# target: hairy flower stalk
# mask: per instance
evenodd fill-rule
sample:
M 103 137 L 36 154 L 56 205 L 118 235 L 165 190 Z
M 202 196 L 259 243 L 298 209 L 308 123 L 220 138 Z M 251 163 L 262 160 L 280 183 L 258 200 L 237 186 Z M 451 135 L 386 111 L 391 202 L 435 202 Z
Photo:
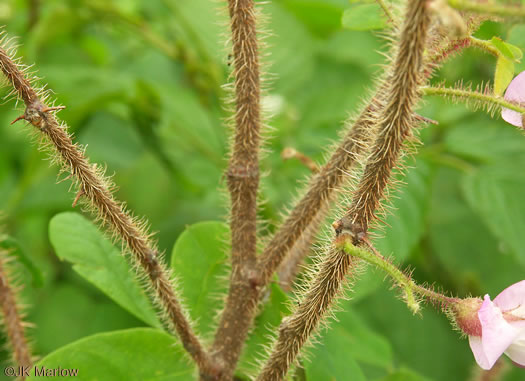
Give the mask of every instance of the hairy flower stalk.
M 25 335 L 25 331 L 26 323 L 23 322 L 23 317 L 17 302 L 17 292 L 13 287 L 10 275 L 8 269 L 8 256 L 5 250 L 0 249 L 0 307 L 3 319 L 3 327 L 11 350 L 12 350 L 14 362 L 17 366 L 24 368 L 32 366 L 32 357 L 29 345 Z M 25 379 L 23 371 L 19 379 Z
M 210 359 L 194 332 L 173 288 L 171 274 L 159 258 L 157 249 L 145 227 L 145 223 L 140 223 L 127 212 L 122 203 L 115 200 L 110 189 L 109 182 L 95 165 L 90 164 L 80 146 L 72 142 L 72 137 L 67 131 L 67 126 L 57 120 L 53 112 L 60 108 L 46 106 L 46 93 L 34 89 L 22 66 L 12 59 L 14 52 L 5 48 L 6 44 L 5 39 L 0 45 L 0 68 L 12 86 L 15 94 L 24 101 L 26 107 L 24 115 L 17 119 L 23 119 L 35 126 L 40 133 L 46 137 L 59 155 L 53 158 L 61 164 L 63 171 L 68 171 L 78 187 L 77 201 L 81 196 L 88 207 L 94 208 L 102 225 L 108 226 L 133 255 L 132 259 L 133 265 L 142 268 L 155 292 L 156 300 L 169 321 L 179 336 L 184 347 L 201 369 L 213 369 Z
M 229 290 L 224 308 L 212 347 L 212 355 L 223 369 L 218 379 L 225 380 L 231 379 L 252 322 L 257 306 L 259 290 L 258 283 L 256 248 L 257 220 L 257 194 L 259 182 L 259 152 L 261 123 L 259 50 L 257 36 L 256 13 L 253 0 L 230 0 L 228 4 L 232 37 L 235 84 L 235 131 L 232 154 L 226 176 L 231 199 L 232 265 Z M 208 379 L 204 373 L 203 378 Z
M 430 21 L 426 0 L 410 0 L 408 4 L 403 26 L 392 69 L 386 82 L 385 105 L 380 111 L 378 122 L 378 134 L 355 194 L 351 208 L 344 218 L 335 224 L 338 235 L 344 232 L 358 239 L 365 237 L 369 221 L 373 218 L 391 175 L 392 170 L 396 165 L 404 143 L 417 119 L 414 114 L 413 108 L 419 98 L 418 89 L 420 85 L 426 37 Z M 293 314 L 282 322 L 279 335 L 268 360 L 256 380 L 262 381 L 282 379 L 313 331 L 317 328 L 321 319 L 333 302 L 338 293 L 342 290 L 346 275 L 357 260 L 332 246 L 311 282 L 307 292 Z

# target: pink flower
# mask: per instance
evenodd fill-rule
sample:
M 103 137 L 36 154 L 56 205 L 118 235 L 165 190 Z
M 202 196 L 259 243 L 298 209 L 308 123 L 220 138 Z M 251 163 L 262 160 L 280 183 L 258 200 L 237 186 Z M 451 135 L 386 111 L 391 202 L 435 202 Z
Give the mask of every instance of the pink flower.
M 525 103 L 525 71 L 517 75 L 510 83 L 505 93 L 504 98 L 505 100 L 518 103 Z M 504 108 L 502 110 L 502 118 L 507 122 L 515 126 L 524 128 L 522 118 L 522 114 L 516 111 Z
M 458 324 L 463 331 L 469 335 L 469 343 L 477 363 L 483 369 L 490 369 L 504 352 L 516 365 L 525 367 L 525 280 L 504 289 L 492 302 L 487 294 L 476 314 L 479 321 L 475 322 L 475 312 L 482 300 L 476 299 L 466 299 L 465 301 L 477 300 L 477 304 L 470 301 L 470 305 L 464 303 L 463 308 L 456 309 L 456 313 Z M 474 307 L 471 311 L 469 320 L 467 311 L 469 307 Z

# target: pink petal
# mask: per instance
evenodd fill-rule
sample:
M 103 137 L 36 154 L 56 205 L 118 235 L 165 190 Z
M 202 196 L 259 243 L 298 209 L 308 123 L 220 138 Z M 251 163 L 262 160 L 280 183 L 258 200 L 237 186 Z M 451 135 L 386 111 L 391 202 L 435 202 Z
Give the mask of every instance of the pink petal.
M 478 314 L 482 327 L 482 336 L 481 341 L 482 347 L 482 351 L 486 361 L 478 362 L 480 366 L 485 369 L 490 369 L 501 355 L 506 351 L 520 333 L 520 331 L 514 328 L 504 320 L 501 310 L 490 300 L 487 294 Z M 474 352 L 476 360 L 482 357 L 478 352 L 478 358 Z M 480 350 L 476 346 L 476 350 Z
M 517 103 L 525 102 L 525 72 L 522 72 L 514 78 L 509 85 L 505 93 L 504 98 L 505 100 L 519 102 Z M 522 121 L 522 117 L 520 113 L 509 109 L 503 108 L 502 111 L 502 118 L 509 123 L 514 125 L 518 127 L 523 127 Z
M 492 368 L 493 364 L 491 364 L 486 355 L 483 348 L 481 337 L 475 336 L 469 336 L 469 344 L 474 356 L 477 363 L 483 370 L 488 370 Z
M 508 287 L 499 294 L 494 300 L 494 304 L 502 310 L 505 311 L 513 310 L 521 305 L 525 304 L 525 279 Z
M 507 349 L 505 353 L 516 365 L 521 367 L 525 367 L 525 331 L 522 330 L 519 335 Z

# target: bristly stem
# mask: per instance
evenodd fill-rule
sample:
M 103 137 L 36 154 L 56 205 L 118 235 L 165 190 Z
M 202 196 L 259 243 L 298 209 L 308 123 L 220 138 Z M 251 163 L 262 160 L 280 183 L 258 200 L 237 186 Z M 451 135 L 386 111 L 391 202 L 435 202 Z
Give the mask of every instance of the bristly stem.
M 416 295 L 420 296 L 434 304 L 439 304 L 444 308 L 451 304 L 454 299 L 417 284 L 406 274 L 379 253 L 370 245 L 372 252 L 354 245 L 350 236 L 342 234 L 338 239 L 336 245 L 339 250 L 343 250 L 347 254 L 362 259 L 368 263 L 372 264 L 386 273 L 390 276 L 396 285 L 403 289 L 404 293 L 404 297 L 408 307 L 414 313 L 419 312 L 419 304 L 417 300 Z
M 447 0 L 450 6 L 459 10 L 494 15 L 492 16 L 515 17 L 525 17 L 525 7 L 517 6 L 508 6 L 500 5 L 496 3 L 488 2 L 484 3 L 467 0 Z
M 320 212 L 334 199 L 352 168 L 358 162 L 360 157 L 367 148 L 373 136 L 374 115 L 381 107 L 381 88 L 367 105 L 334 152 L 328 161 L 312 179 L 308 189 L 305 194 L 296 205 L 266 246 L 262 253 L 259 268 L 261 275 L 261 285 L 267 285 L 273 274 L 286 256 L 311 223 L 320 216 Z
M 223 367 L 220 380 L 231 380 L 248 333 L 252 325 L 252 318 L 257 307 L 259 291 L 259 275 L 256 270 L 257 196 L 259 181 L 259 153 L 261 122 L 261 111 L 260 102 L 261 86 L 259 62 L 259 52 L 255 4 L 254 0 L 228 0 L 234 65 L 235 113 L 234 117 L 235 129 L 232 154 L 226 174 L 231 201 L 231 220 L 232 248 L 231 257 L 232 265 L 229 290 L 224 310 L 222 314 L 212 347 L 212 356 Z
M 352 230 L 355 235 L 366 235 L 369 225 L 373 219 L 391 179 L 393 170 L 398 164 L 406 140 L 412 136 L 412 129 L 418 123 L 413 109 L 420 97 L 421 72 L 423 68 L 424 51 L 428 26 L 430 20 L 425 0 L 411 0 L 409 4 L 393 69 L 387 81 L 389 85 L 386 94 L 387 103 L 378 118 L 378 136 L 372 148 L 365 167 L 364 172 L 354 193 L 350 207 L 345 215 L 339 222 L 341 228 Z
M 100 170 L 89 162 L 80 146 L 72 142 L 72 137 L 67 131 L 67 125 L 60 123 L 55 116 L 56 108 L 45 106 L 47 94 L 35 90 L 21 67 L 13 62 L 12 55 L 5 50 L 5 41 L 0 46 L 0 69 L 5 75 L 19 98 L 23 99 L 26 106 L 25 112 L 22 118 L 33 125 L 51 144 L 57 154 L 53 159 L 62 165 L 62 170 L 68 172 L 78 186 L 78 191 L 86 205 L 95 210 L 102 225 L 108 226 L 133 255 L 131 259 L 134 267 L 142 268 L 155 294 L 156 300 L 162 311 L 163 318 L 167 319 L 179 336 L 183 345 L 200 369 L 206 369 L 211 372 L 215 369 L 208 355 L 195 334 L 174 290 L 171 274 L 159 257 L 157 248 L 146 229 L 145 224 L 138 221 L 126 210 L 122 204 L 114 199 L 109 182 Z
M 261 284 L 266 285 L 270 280 L 273 273 L 296 244 L 313 219 L 319 216 L 319 212 L 334 199 L 348 175 L 359 158 L 368 148 L 374 135 L 373 128 L 377 117 L 377 113 L 382 107 L 381 100 L 386 90 L 385 80 L 369 102 L 327 162 L 313 177 L 305 194 L 293 209 L 274 235 L 263 251 L 259 265 L 262 276 Z M 432 56 L 427 58 L 423 75 L 426 79 L 430 78 L 433 69 L 463 49 L 469 46 L 470 42 L 468 38 L 452 40 L 444 47 L 434 52 Z
M 280 325 L 278 337 L 272 348 L 271 354 L 255 381 L 275 381 L 283 379 L 312 332 L 318 325 L 321 318 L 327 312 L 342 289 L 344 284 L 353 281 L 347 277 L 348 272 L 354 276 L 358 271 L 354 268 L 359 265 L 357 259 L 331 247 L 326 254 L 319 270 L 303 297 L 303 301 L 298 305 L 292 315 L 284 318 Z
M 515 103 L 507 101 L 503 98 L 477 91 L 472 91 L 464 89 L 458 89 L 443 87 L 428 86 L 420 88 L 424 95 L 437 95 L 462 100 L 466 102 L 472 101 L 480 103 L 485 103 L 519 112 L 520 113 L 525 114 L 525 108 Z
M 17 366 L 25 368 L 32 366 L 32 357 L 31 352 L 25 332 L 26 323 L 23 322 L 23 317 L 20 311 L 17 301 L 17 292 L 13 287 L 9 272 L 7 268 L 8 255 L 5 250 L 0 249 L 0 306 L 3 319 L 3 324 L 10 348 L 12 351 L 14 361 Z M 19 378 L 25 380 L 23 371 Z
M 304 231 L 300 238 L 295 243 L 284 260 L 281 263 L 277 270 L 279 282 L 284 291 L 290 291 L 297 276 L 300 271 L 305 259 L 313 249 L 312 246 L 320 227 L 321 223 L 326 215 L 326 210 L 321 210 L 318 215 Z
M 492 55 L 493 55 L 497 57 L 501 55 L 500 51 L 497 49 L 488 41 L 476 38 L 472 36 L 468 37 L 471 46 L 476 47 L 487 52 Z
M 343 220 L 338 221 L 335 225 L 338 234 L 349 231 L 354 236 L 361 239 L 366 236 L 367 226 L 383 196 L 384 189 L 389 181 L 392 169 L 396 166 L 405 140 L 410 134 L 412 128 L 417 121 L 413 109 L 418 99 L 418 87 L 420 86 L 426 37 L 430 21 L 426 0 L 413 0 L 408 3 L 396 56 L 393 62 L 393 67 L 386 81 L 385 106 L 379 110 L 379 119 L 376 121 L 379 131 L 355 194 L 352 206 Z M 281 380 L 297 357 L 297 355 L 343 288 L 347 273 L 358 260 L 333 247 L 331 247 L 320 265 L 320 269 L 309 284 L 308 289 L 291 316 L 283 320 L 279 331 L 279 335 L 273 346 L 272 351 L 257 379 L 258 381 Z M 350 274 L 355 277 L 355 271 Z

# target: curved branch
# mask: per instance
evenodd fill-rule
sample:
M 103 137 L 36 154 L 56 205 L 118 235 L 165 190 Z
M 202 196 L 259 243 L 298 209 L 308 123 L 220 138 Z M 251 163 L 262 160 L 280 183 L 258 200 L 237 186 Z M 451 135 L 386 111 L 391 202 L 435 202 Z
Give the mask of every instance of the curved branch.
M 201 369 L 214 369 L 208 356 L 194 332 L 188 319 L 175 293 L 170 272 L 158 257 L 158 251 L 145 227 L 145 223 L 137 221 L 124 207 L 122 203 L 115 200 L 111 191 L 111 185 L 101 170 L 89 162 L 80 146 L 72 142 L 72 137 L 67 131 L 67 125 L 58 121 L 54 114 L 58 108 L 45 106 L 49 94 L 34 88 L 31 81 L 27 76 L 25 67 L 13 61 L 14 49 L 6 49 L 5 38 L 0 44 L 0 68 L 13 88 L 16 95 L 23 100 L 26 106 L 24 115 L 16 119 L 23 119 L 32 124 L 45 137 L 56 153 L 52 158 L 62 166 L 62 171 L 67 171 L 78 186 L 78 192 L 88 207 L 94 209 L 101 224 L 109 227 L 133 255 L 131 258 L 133 267 L 142 268 L 154 290 L 157 303 L 163 311 L 162 317 L 168 316 L 170 323 L 179 336 L 184 347 Z

